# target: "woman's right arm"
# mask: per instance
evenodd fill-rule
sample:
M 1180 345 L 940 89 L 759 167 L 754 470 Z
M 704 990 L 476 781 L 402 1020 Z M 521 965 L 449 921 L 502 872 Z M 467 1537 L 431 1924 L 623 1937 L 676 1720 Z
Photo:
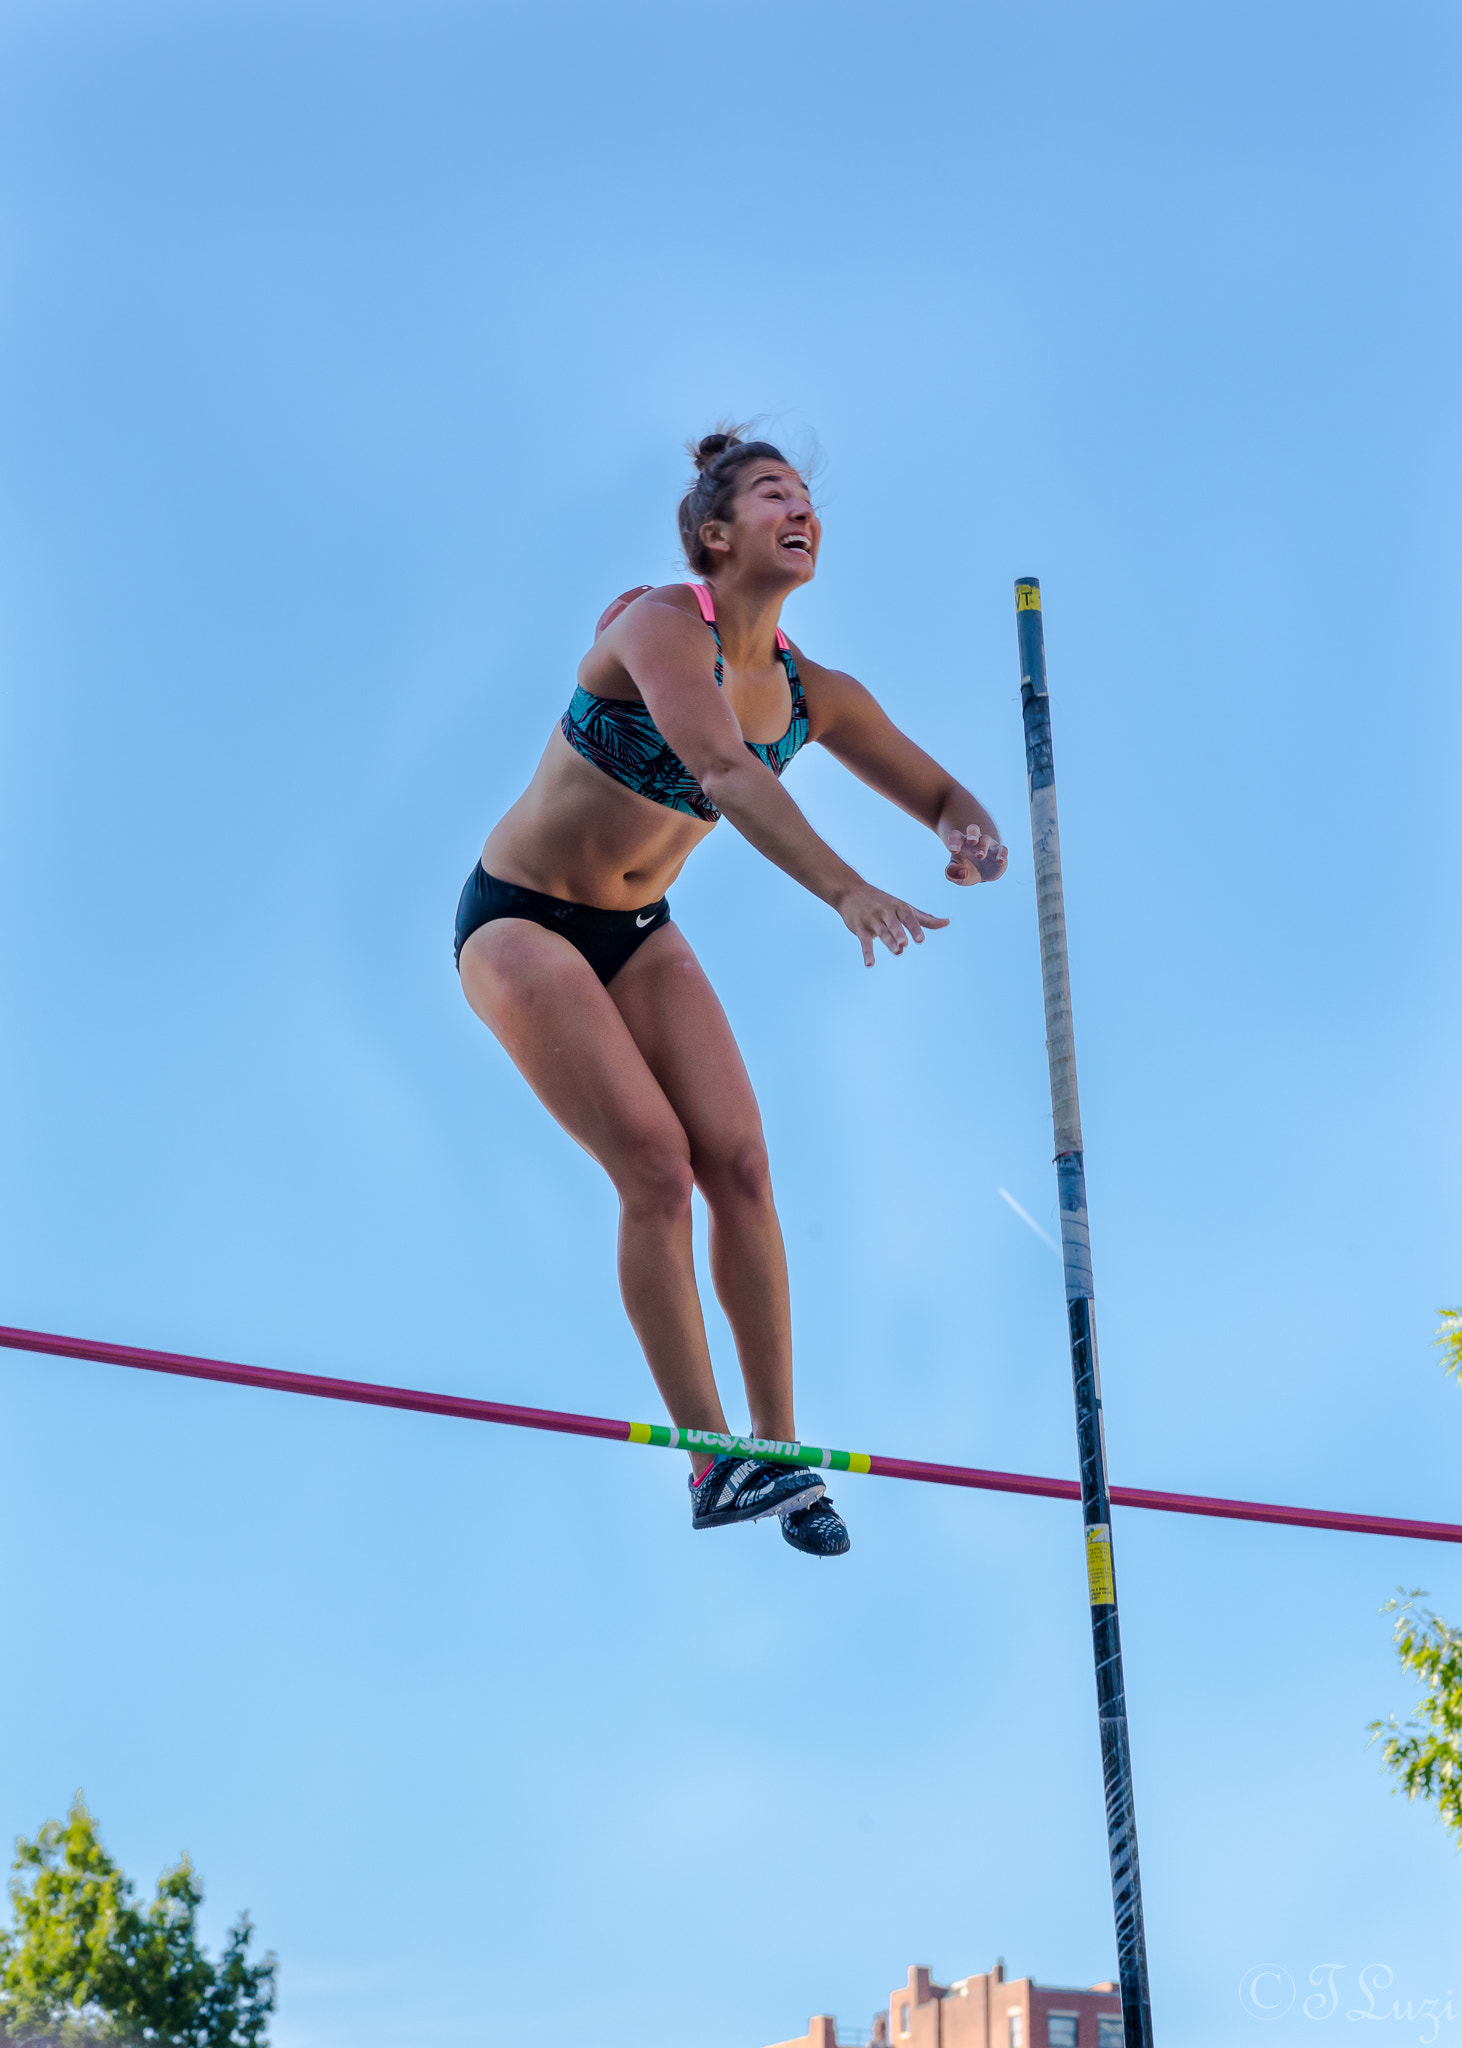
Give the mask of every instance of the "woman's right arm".
M 866 966 L 874 965 L 873 940 L 879 939 L 897 955 L 911 939 L 921 944 L 925 928 L 939 928 L 949 923 L 868 884 L 817 833 L 771 771 L 747 749 L 734 713 L 715 685 L 703 624 L 669 603 L 637 603 L 616 625 L 619 655 L 662 734 L 718 809 L 758 851 L 837 912 L 860 943 Z

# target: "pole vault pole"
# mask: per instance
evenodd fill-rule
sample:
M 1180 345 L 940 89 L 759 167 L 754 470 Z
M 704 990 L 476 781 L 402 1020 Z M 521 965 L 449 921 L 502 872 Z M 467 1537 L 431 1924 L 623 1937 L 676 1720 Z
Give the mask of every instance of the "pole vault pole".
M 1111 1507 L 1101 1406 L 1089 1237 L 1040 590 L 1036 578 L 1021 578 L 1014 585 L 1057 1179 L 1080 1468 L 1080 1482 L 1125 2048 L 1152 2048 L 1153 2038 L 1130 1755 L 1111 1534 Z

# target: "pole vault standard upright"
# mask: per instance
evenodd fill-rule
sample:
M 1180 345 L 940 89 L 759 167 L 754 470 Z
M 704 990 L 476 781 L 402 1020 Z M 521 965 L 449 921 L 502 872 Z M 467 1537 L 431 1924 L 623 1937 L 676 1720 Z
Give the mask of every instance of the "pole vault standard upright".
M 1111 1510 L 1101 1406 L 1088 1223 L 1039 580 L 1025 577 L 1014 585 L 1057 1176 L 1080 1468 L 1080 1480 L 1125 2048 L 1152 2048 L 1153 2039 L 1131 1766 L 1111 1536 Z

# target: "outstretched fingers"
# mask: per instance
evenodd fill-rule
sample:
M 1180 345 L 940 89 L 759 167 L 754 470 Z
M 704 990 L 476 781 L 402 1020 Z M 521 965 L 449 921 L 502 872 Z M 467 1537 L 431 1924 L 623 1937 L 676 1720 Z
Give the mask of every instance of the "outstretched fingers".
M 940 929 L 948 926 L 949 920 L 923 911 L 899 899 L 890 899 L 876 911 L 870 924 L 859 931 L 865 966 L 874 966 L 873 940 L 880 940 L 895 957 L 905 951 L 910 941 L 922 945 L 925 929 Z
M 859 881 L 837 906 L 848 929 L 859 940 L 865 966 L 874 965 L 874 941 L 880 941 L 895 955 L 901 954 L 911 942 L 922 943 L 925 930 L 945 928 L 950 921 Z
M 949 919 L 925 912 L 909 904 L 899 901 L 894 905 L 898 916 L 893 927 L 901 941 L 897 950 L 902 950 L 905 932 L 917 943 L 923 943 L 924 929 L 939 929 L 948 927 Z

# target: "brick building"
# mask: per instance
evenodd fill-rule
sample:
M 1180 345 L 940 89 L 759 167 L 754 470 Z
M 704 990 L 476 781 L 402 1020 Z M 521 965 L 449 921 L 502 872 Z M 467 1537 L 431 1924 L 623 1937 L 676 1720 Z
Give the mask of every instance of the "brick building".
M 814 2016 L 806 2034 L 774 2048 L 950 2048 L 1122 2048 L 1121 2000 L 1113 1983 L 1100 1983 L 1084 1988 L 1052 1987 L 1029 1978 L 1007 1979 L 1002 1961 L 990 1971 L 943 1986 L 933 1983 L 928 1968 L 910 1967 L 906 1984 L 891 1995 L 887 2011 L 876 2014 L 871 2032 L 839 2032 L 834 2017 Z

